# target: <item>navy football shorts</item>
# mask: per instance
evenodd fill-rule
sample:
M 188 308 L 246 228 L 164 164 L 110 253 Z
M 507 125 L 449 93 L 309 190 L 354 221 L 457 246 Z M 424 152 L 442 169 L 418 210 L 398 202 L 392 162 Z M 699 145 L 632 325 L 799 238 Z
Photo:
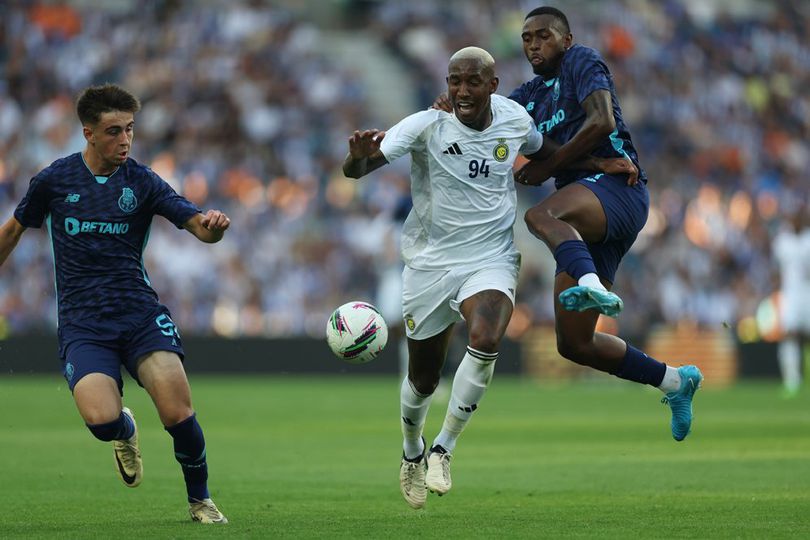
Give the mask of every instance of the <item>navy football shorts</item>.
M 588 243 L 588 249 L 592 256 L 598 275 L 613 284 L 619 264 L 634 242 L 647 220 L 650 201 L 646 184 L 640 182 L 633 186 L 628 186 L 626 182 L 627 175 L 596 174 L 576 181 L 591 190 L 600 201 L 607 219 L 606 234 L 602 242 L 596 243 Z M 557 273 L 563 270 L 557 267 Z
M 71 391 L 81 378 L 91 373 L 103 373 L 116 380 L 123 396 L 123 381 L 121 373 L 121 364 L 125 367 L 131 376 L 140 384 L 137 374 L 137 362 L 146 354 L 157 351 L 167 351 L 177 353 L 182 361 L 184 354 L 179 333 L 166 306 L 158 305 L 152 311 L 125 318 L 88 318 L 78 322 L 62 325 L 58 330 L 60 358 L 62 363 L 63 374 Z

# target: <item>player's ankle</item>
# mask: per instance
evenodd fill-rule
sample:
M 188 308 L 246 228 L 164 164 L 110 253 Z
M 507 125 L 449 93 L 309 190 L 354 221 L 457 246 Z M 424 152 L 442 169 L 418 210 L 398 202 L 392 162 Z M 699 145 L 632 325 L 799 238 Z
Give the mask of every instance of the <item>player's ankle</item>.
M 680 388 L 682 380 L 677 368 L 667 365 L 663 380 L 658 387 L 662 392 L 667 393 L 678 391 Z
M 593 273 L 588 273 L 579 278 L 578 285 L 595 289 L 606 290 L 602 284 L 597 274 Z

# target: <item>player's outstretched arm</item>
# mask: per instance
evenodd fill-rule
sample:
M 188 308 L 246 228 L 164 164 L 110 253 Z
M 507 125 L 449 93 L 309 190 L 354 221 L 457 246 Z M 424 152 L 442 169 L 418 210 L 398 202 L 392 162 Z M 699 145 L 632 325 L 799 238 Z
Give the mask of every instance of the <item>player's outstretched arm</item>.
M 560 171 L 556 169 L 552 169 L 553 161 L 550 157 L 559 145 L 546 136 L 541 150 L 529 156 L 529 161 L 514 174 L 516 182 L 526 185 L 538 186 Z M 628 174 L 627 184 L 632 186 L 638 182 L 638 168 L 628 157 L 610 158 L 603 158 L 590 155 L 577 159 L 571 164 L 570 169 L 591 171 L 614 175 Z M 549 147 L 555 148 L 550 152 L 548 151 Z
M 349 152 L 343 164 L 343 172 L 346 177 L 357 179 L 379 168 L 388 163 L 388 162 L 380 150 L 380 145 L 385 135 L 385 131 L 374 130 L 356 131 L 349 140 Z
M 0 266 L 4 263 L 16 246 L 21 236 L 25 230 L 25 228 L 15 217 L 11 217 L 7 222 L 0 227 Z
M 230 219 L 223 212 L 216 210 L 209 210 L 204 214 L 196 214 L 182 226 L 200 240 L 207 243 L 215 243 L 219 241 L 223 238 L 225 231 L 230 227 Z

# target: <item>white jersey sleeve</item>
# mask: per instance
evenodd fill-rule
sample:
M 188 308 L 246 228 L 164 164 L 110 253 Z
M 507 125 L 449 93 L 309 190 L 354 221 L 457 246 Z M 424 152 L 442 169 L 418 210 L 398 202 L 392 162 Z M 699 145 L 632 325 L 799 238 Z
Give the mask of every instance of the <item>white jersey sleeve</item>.
M 439 111 L 430 109 L 410 115 L 390 128 L 386 133 L 380 146 L 380 150 L 389 163 L 410 152 L 425 151 L 425 139 L 423 135 L 427 127 L 431 125 L 438 117 Z
M 534 123 L 530 116 L 526 113 L 529 124 L 528 135 L 525 143 L 520 147 L 520 153 L 526 156 L 533 154 L 539 151 L 543 144 L 543 136 L 536 128 Z

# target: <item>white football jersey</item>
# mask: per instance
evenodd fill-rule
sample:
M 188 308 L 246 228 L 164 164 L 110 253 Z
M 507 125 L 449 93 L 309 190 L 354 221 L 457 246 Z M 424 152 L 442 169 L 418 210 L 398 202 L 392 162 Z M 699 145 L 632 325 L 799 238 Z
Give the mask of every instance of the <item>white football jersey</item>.
M 781 282 L 781 298 L 780 311 L 782 328 L 788 332 L 797 332 L 810 333 L 810 304 L 808 300 L 810 296 L 810 229 L 805 229 L 797 233 L 790 229 L 784 228 L 774 238 L 773 251 L 779 265 Z
M 527 155 L 537 152 L 542 145 L 542 136 L 523 107 L 513 101 L 498 95 L 491 95 L 493 121 L 484 131 L 477 131 L 464 125 L 451 113 L 432 109 L 416 113 L 406 118 L 387 131 L 380 148 L 388 163 L 410 152 L 412 158 L 411 173 L 411 190 L 413 207 L 403 226 L 401 251 L 404 262 L 416 270 L 441 270 L 463 265 L 484 266 L 488 261 L 519 256 L 513 242 L 513 227 L 516 215 L 516 196 L 512 168 L 518 152 Z

